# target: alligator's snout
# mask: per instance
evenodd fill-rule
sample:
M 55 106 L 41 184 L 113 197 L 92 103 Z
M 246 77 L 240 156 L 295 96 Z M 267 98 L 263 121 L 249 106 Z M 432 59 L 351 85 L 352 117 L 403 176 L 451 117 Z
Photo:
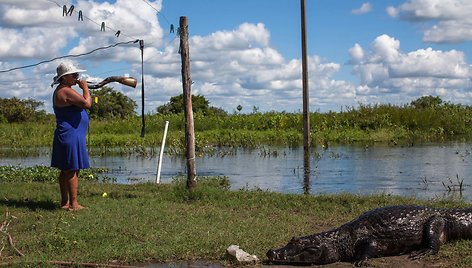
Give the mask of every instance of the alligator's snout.
M 269 260 L 274 260 L 276 258 L 277 254 L 275 250 L 271 249 L 266 253 L 266 257 L 267 256 Z
M 285 250 L 281 250 L 271 249 L 266 253 L 267 258 L 271 261 L 279 261 L 286 260 L 286 254 Z

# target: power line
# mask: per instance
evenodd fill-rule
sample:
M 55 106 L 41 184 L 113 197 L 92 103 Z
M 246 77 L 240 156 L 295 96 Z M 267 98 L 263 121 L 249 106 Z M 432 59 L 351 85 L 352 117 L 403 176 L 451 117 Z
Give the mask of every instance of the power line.
M 170 22 L 164 14 L 153 6 L 148 0 L 141 0 L 144 2 L 150 7 L 157 12 L 158 15 L 162 16 L 163 19 L 168 23 L 171 28 L 173 28 L 173 24 L 170 23 Z M 175 40 L 178 35 L 179 34 L 175 35 L 174 36 L 170 41 L 169 41 L 165 43 L 164 47 L 166 47 L 171 44 Z M 144 62 L 146 62 L 158 55 L 157 54 L 153 56 L 144 60 Z M 153 44 L 154 43 L 149 43 L 148 46 Z M 171 34 L 167 34 L 165 35 L 169 35 Z
M 118 35 L 122 35 L 132 39 L 138 39 L 134 37 L 132 37 L 122 33 L 122 31 L 118 30 L 116 30 L 110 27 L 105 25 L 104 27 L 116 33 L 120 32 L 119 33 Z M 86 16 L 82 14 L 82 17 L 85 18 L 91 22 L 95 24 L 100 27 L 102 26 L 102 24 L 97 22 Z M 55 4 L 59 7 L 62 8 L 62 7 L 57 1 L 53 0 L 44 0 Z M 76 10 L 72 10 L 77 14 L 79 14 L 80 13 Z
M 126 42 L 121 42 L 111 45 L 94 49 L 91 51 L 85 53 L 68 55 L 56 57 L 51 59 L 42 61 L 37 63 L 18 67 L 13 68 L 5 70 L 0 70 L 0 73 L 5 73 L 10 72 L 16 70 L 28 68 L 38 66 L 38 65 L 54 61 L 60 59 L 72 57 L 78 57 L 88 55 L 93 53 L 99 50 L 109 49 L 110 48 L 115 47 L 119 45 L 122 45 L 139 42 L 138 38 L 137 40 L 130 41 Z
M 153 9 L 169 24 L 171 28 L 173 28 L 173 24 L 171 24 L 165 15 L 154 7 L 153 5 L 146 0 L 143 0 L 147 5 Z M 106 28 L 114 32 L 115 32 L 115 36 L 123 35 L 132 39 L 140 39 L 135 37 L 134 37 L 123 34 L 121 30 L 116 30 L 110 27 L 105 24 L 105 28 Z M 100 27 L 102 27 L 102 24 L 95 21 L 88 17 L 84 15 L 81 16 Z M 62 8 L 61 4 L 54 0 L 44 0 L 57 5 L 58 7 Z M 77 10 L 73 9 L 72 11 L 78 14 L 79 13 Z M 149 46 L 155 43 L 156 42 L 154 42 L 146 44 Z M 174 37 L 171 42 L 176 38 Z M 165 34 L 167 35 L 165 36 L 169 35 L 171 34 Z M 169 41 L 167 44 L 170 43 Z
M 137 43 L 140 39 L 137 39 L 126 42 L 121 42 L 111 45 L 104 47 L 100 47 L 93 50 L 89 52 L 80 54 L 72 55 L 67 55 L 58 57 L 43 61 L 33 64 L 17 67 L 5 70 L 0 70 L 0 73 L 5 73 L 10 72 L 16 70 L 28 68 L 38 66 L 38 65 L 54 61 L 59 59 L 71 57 L 77 57 L 84 56 L 103 49 L 108 49 L 119 45 L 133 43 Z M 167 23 L 171 25 L 169 21 L 162 12 L 158 10 L 150 3 L 146 0 L 143 0 L 147 5 L 153 9 L 166 20 Z M 44 0 L 49 2 L 57 5 L 57 6 L 62 8 L 61 4 L 54 0 Z M 82 15 L 85 18 L 99 26 L 100 24 L 86 16 Z M 172 43 L 178 35 L 175 35 L 170 41 L 166 42 L 166 46 Z M 145 60 L 145 62 L 155 57 L 155 55 Z M 113 28 L 106 26 L 109 30 L 115 31 Z M 73 12 L 78 13 L 75 9 Z M 153 43 L 147 44 L 152 45 Z M 126 36 L 128 35 L 122 34 Z
M 150 3 L 146 0 L 141 0 L 144 2 L 153 9 L 164 18 L 169 25 L 172 25 L 163 13 L 158 10 Z
M 174 31 L 174 25 L 171 23 L 170 22 L 164 14 L 156 8 L 147 0 L 141 0 L 145 3 L 151 8 L 160 16 L 166 21 L 170 28 L 170 33 L 173 33 Z M 170 42 L 167 42 L 165 46 L 173 42 L 176 37 L 175 35 Z M 149 46 L 155 43 L 155 42 L 151 43 L 146 44 Z M 168 33 L 164 35 L 166 36 L 170 36 L 170 34 Z
M 171 41 L 170 39 L 170 41 L 165 43 L 164 47 L 166 47 L 170 45 L 170 44 L 174 42 L 174 41 L 177 37 L 177 35 L 173 37 Z M 157 56 L 158 55 L 156 52 L 156 54 L 144 60 L 144 62 L 147 62 Z M 152 43 L 150 44 L 148 44 L 148 46 L 152 44 L 154 44 Z
M 127 67 L 125 68 L 119 68 L 110 70 L 103 72 L 90 74 L 90 72 L 87 72 L 87 74 L 95 76 L 101 76 L 105 74 L 112 73 L 117 72 L 115 71 L 129 70 L 129 68 Z M 24 79 L 15 79 L 15 83 L 20 82 L 25 82 L 27 83 L 33 81 L 37 81 L 37 78 L 31 77 Z M 10 81 L 0 81 L 0 85 L 11 85 L 12 82 Z

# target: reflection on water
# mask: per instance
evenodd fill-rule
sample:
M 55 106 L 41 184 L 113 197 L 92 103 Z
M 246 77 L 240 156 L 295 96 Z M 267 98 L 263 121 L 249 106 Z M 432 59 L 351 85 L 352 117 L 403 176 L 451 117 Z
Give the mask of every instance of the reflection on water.
M 303 169 L 304 159 L 303 148 L 283 148 L 269 147 L 254 150 L 238 149 L 234 152 L 222 149 L 214 155 L 196 158 L 197 175 L 228 176 L 233 189 L 252 188 L 288 193 L 339 193 L 346 192 L 358 194 L 369 194 L 380 193 L 431 198 L 460 194 L 458 187 L 459 182 L 463 180 L 463 196 L 468 201 L 472 201 L 472 166 L 471 143 L 449 143 L 447 144 L 430 144 L 412 147 L 393 147 L 378 145 L 368 147 L 350 146 L 332 146 L 327 150 L 313 149 L 310 160 L 311 169 L 308 177 Z M 106 157 L 95 157 L 91 156 L 91 166 L 109 168 L 109 177 L 115 177 L 119 183 L 131 183 L 137 181 L 155 181 L 157 158 L 151 158 L 110 156 Z M 160 182 L 170 182 L 173 176 L 185 172 L 185 158 L 164 156 Z M 49 154 L 40 154 L 32 157 L 10 158 L 1 157 L 0 165 L 49 165 Z

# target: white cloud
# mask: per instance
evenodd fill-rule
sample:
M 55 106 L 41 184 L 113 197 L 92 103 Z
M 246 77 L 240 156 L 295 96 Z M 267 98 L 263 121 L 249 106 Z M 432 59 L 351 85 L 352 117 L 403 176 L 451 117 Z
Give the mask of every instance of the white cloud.
M 398 9 L 392 6 L 390 6 L 386 8 L 386 11 L 388 15 L 395 18 L 398 17 L 399 13 Z
M 0 27 L 0 34 L 2 37 L 2 41 L 0 44 L 0 58 L 4 59 L 23 58 L 40 58 L 51 57 L 55 55 L 67 44 L 67 40 L 71 39 L 77 35 L 73 28 L 67 25 L 55 28 L 51 30 L 52 21 L 43 21 L 43 25 L 33 23 L 29 26 L 24 24 L 29 24 L 27 18 L 32 15 L 28 12 L 24 12 L 24 17 L 20 14 L 23 12 L 17 12 L 19 17 L 23 18 L 18 24 L 11 25 L 5 24 L 5 19 L 9 19 L 5 16 L 0 16 L 0 25 L 4 27 Z M 9 23 L 14 23 L 14 21 L 9 21 Z M 17 47 L 21 45 L 21 50 Z
M 277 51 L 270 47 L 270 33 L 262 23 L 254 24 L 245 23 L 231 31 L 219 31 L 206 36 L 196 36 L 190 37 L 189 43 L 191 59 L 191 77 L 193 81 L 192 90 L 194 94 L 203 94 L 210 100 L 211 104 L 231 112 L 240 104 L 246 108 L 242 111 L 250 112 L 253 106 L 258 106 L 261 111 L 276 110 L 297 111 L 301 109 L 302 93 L 301 84 L 301 63 L 299 59 L 287 60 Z M 333 104 L 354 105 L 354 87 L 345 82 L 336 80 L 332 78 L 341 68 L 340 64 L 329 62 L 323 62 L 318 56 L 309 56 L 310 87 L 314 89 L 311 94 L 312 105 L 316 106 L 320 105 L 334 109 Z M 148 70 L 152 70 L 152 76 L 157 77 L 164 73 L 169 76 L 174 76 L 173 85 L 166 86 L 176 89 L 163 94 L 158 88 L 155 95 L 167 101 L 170 97 L 181 93 L 180 70 L 180 56 L 171 49 L 165 51 L 154 56 L 148 64 Z
M 370 13 L 368 12 L 372 11 L 372 5 L 368 2 L 364 3 L 363 3 L 360 8 L 352 10 L 352 13 L 355 14 L 361 14 Z
M 0 43 L 0 69 L 3 70 L 62 55 L 88 52 L 98 47 L 140 38 L 145 40 L 144 55 L 146 110 L 154 112 L 157 106 L 168 102 L 171 97 L 182 93 L 181 74 L 181 57 L 179 53 L 179 40 L 165 35 L 154 10 L 143 1 L 132 1 L 118 0 L 114 3 L 77 0 L 76 9 L 86 11 L 85 15 L 98 22 L 105 21 L 107 26 L 115 30 L 122 29 L 122 34 L 118 39 L 112 30 L 100 31 L 100 26 L 89 21 L 78 22 L 77 18 L 63 17 L 61 8 L 47 1 L 36 1 L 30 6 L 28 1 L 11 1 L 3 0 L 0 6 L 0 33 L 3 37 Z M 404 53 L 400 49 L 400 41 L 387 35 L 379 35 L 367 49 L 357 43 L 348 51 L 353 71 L 360 79 L 360 86 L 335 78 L 346 66 L 314 55 L 308 56 L 310 99 L 312 109 L 337 110 L 342 106 L 354 106 L 359 102 L 369 103 L 383 101 L 407 103 L 413 98 L 427 94 L 440 94 L 449 98 L 460 98 L 465 100 L 469 97 L 471 68 L 467 63 L 463 52 L 454 50 L 442 51 L 426 48 Z M 264 23 L 242 23 L 233 29 L 220 30 L 206 35 L 191 35 L 189 40 L 191 67 L 192 90 L 194 94 L 203 94 L 213 105 L 231 112 L 239 105 L 243 105 L 243 112 L 251 112 L 254 105 L 262 111 L 300 111 L 302 106 L 301 59 L 287 59 L 271 45 L 271 33 Z M 88 70 L 85 78 L 99 80 L 110 75 L 130 75 L 138 78 L 138 85 L 135 89 L 113 84 L 115 88 L 140 103 L 141 89 L 141 52 L 137 43 L 96 52 L 86 57 L 74 58 L 75 63 Z M 50 112 L 52 90 L 50 86 L 58 61 L 0 75 L 0 97 L 34 97 L 45 102 Z M 398 16 L 404 16 L 404 10 L 392 7 L 391 14 L 398 12 Z M 153 6 L 160 10 L 162 1 L 153 1 Z
M 468 0 L 408 0 L 395 9 L 404 17 L 408 19 L 416 20 L 421 19 L 443 19 L 447 20 L 452 19 L 460 19 L 470 15 L 470 11 L 472 7 L 472 2 Z
M 446 43 L 454 43 L 463 42 L 468 40 L 472 40 L 472 19 L 471 15 L 472 7 L 472 1 L 468 0 L 409 0 L 397 7 L 391 6 L 387 8 L 387 12 L 390 16 L 414 22 L 427 21 L 432 21 L 433 25 L 424 31 L 423 40 L 427 42 Z
M 400 43 L 399 41 L 384 34 L 376 38 L 372 44 L 373 56 L 370 60 L 376 62 L 380 61 L 393 62 L 397 60 L 399 55 L 399 51 Z
M 351 59 L 350 63 L 355 63 L 353 64 L 359 63 L 363 60 L 365 56 L 364 51 L 360 45 L 356 43 L 353 47 L 348 50 Z
M 427 94 L 440 95 L 447 99 L 451 99 L 455 96 L 466 93 L 470 90 L 469 80 L 472 75 L 472 69 L 471 65 L 467 64 L 465 55 L 463 52 L 455 50 L 446 51 L 434 50 L 430 48 L 418 50 L 406 53 L 401 51 L 399 41 L 387 35 L 383 35 L 376 38 L 371 45 L 370 49 L 365 55 L 361 62 L 358 58 L 358 53 L 353 53 L 362 49 L 357 43 L 350 51 L 354 51 L 351 55 L 354 72 L 358 75 L 361 81 L 361 85 L 357 89 L 357 94 L 372 97 L 388 94 L 396 96 L 404 101 L 406 96 L 409 99 Z
M 444 43 L 458 43 L 472 40 L 472 18 L 469 17 L 459 20 L 442 21 L 432 27 L 424 32 L 423 40 L 427 42 Z
M 471 74 L 471 70 L 465 61 L 465 53 L 454 50 L 448 51 L 436 51 L 428 48 L 426 49 L 422 49 L 405 54 L 400 60 L 390 65 L 389 70 L 390 77 L 429 77 L 455 79 L 467 79 Z

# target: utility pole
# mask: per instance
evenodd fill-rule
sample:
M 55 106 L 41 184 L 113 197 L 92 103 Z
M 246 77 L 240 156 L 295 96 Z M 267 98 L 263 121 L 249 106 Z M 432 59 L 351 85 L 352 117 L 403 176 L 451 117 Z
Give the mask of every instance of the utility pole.
M 189 57 L 188 34 L 188 24 L 187 17 L 183 16 L 180 19 L 180 50 L 182 66 L 181 73 L 182 71 L 183 96 L 184 104 L 185 126 L 186 153 L 187 169 L 187 188 L 190 190 L 194 189 L 197 185 L 196 177 L 195 158 L 195 145 L 194 126 L 191 93 L 191 86 L 192 82 L 190 76 L 190 62 Z
M 309 97 L 308 74 L 307 56 L 306 33 L 305 3 L 305 0 L 301 0 L 301 33 L 302 55 L 302 71 L 303 103 L 303 111 L 304 151 L 304 192 L 309 194 L 310 161 L 310 130 Z
M 144 138 L 145 132 L 145 110 L 144 105 L 145 107 L 144 86 L 144 61 L 143 57 L 144 51 L 144 40 L 139 40 L 140 47 L 141 53 L 141 66 L 142 82 L 141 87 L 142 85 L 142 100 L 141 98 L 142 112 L 141 116 L 142 118 L 142 122 L 141 137 Z

